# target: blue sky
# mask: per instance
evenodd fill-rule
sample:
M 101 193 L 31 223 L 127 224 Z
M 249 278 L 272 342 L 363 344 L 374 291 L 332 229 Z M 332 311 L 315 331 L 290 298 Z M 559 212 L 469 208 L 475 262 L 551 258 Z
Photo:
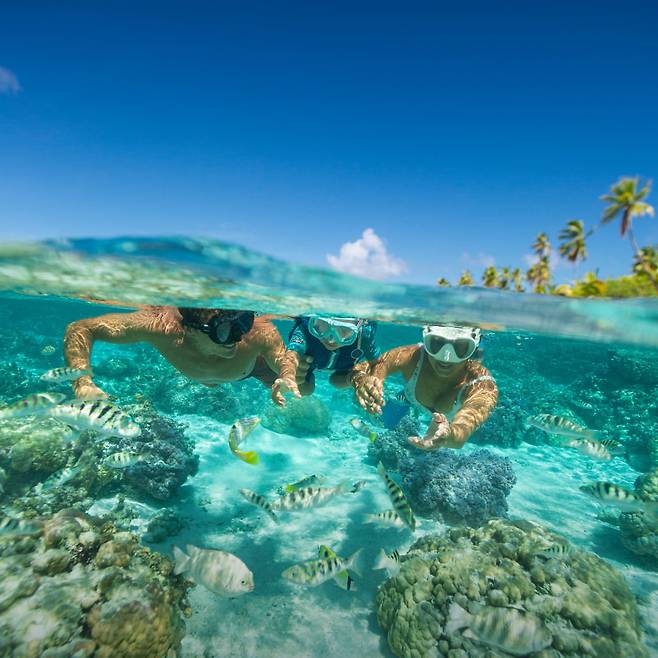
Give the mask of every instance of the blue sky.
M 597 198 L 621 175 L 658 176 L 658 4 L 654 2 L 599 3 L 549 2 L 307 3 L 141 2 L 63 2 L 3 3 L 0 38 L 0 239 L 183 233 L 228 239 L 294 262 L 326 266 L 329 253 L 358 269 L 360 258 L 385 245 L 373 267 L 392 278 L 431 284 L 440 274 L 454 280 L 465 266 L 479 274 L 486 263 L 522 265 L 535 235 L 545 229 L 554 238 L 568 219 L 598 220 L 603 205 Z M 630 245 L 620 242 L 617 228 L 609 227 L 591 240 L 589 265 L 610 276 L 626 272 L 630 263 Z M 658 242 L 658 219 L 643 218 L 636 223 L 640 243 Z M 339 258 L 341 245 L 358 240 L 369 227 L 368 249 L 353 247 L 350 258 Z M 573 268 L 561 265 L 557 278 L 569 280 Z

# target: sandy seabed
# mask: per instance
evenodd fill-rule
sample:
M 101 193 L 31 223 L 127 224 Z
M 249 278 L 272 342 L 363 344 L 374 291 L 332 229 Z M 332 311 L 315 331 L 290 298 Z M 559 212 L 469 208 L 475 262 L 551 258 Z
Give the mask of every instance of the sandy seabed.
M 378 658 L 392 656 L 375 620 L 374 601 L 377 588 L 386 578 L 386 573 L 370 569 L 380 548 L 404 551 L 420 535 L 444 531 L 444 524 L 422 519 L 414 537 L 408 529 L 386 528 L 362 522 L 366 513 L 390 509 L 391 504 L 374 465 L 364 463 L 368 440 L 361 438 L 296 438 L 274 433 L 260 427 L 248 438 L 245 449 L 257 449 L 262 463 L 251 467 L 232 456 L 227 447 L 228 426 L 197 416 L 185 416 L 201 457 L 198 475 L 182 489 L 178 510 L 187 525 L 181 533 L 156 548 L 166 552 L 172 543 L 182 546 L 188 544 L 230 551 L 242 559 L 254 573 L 255 592 L 234 599 L 220 598 L 199 585 L 189 593 L 193 614 L 187 621 L 187 635 L 183 642 L 183 658 L 343 658 L 347 656 Z M 524 444 L 519 449 L 492 449 L 511 458 L 518 481 L 508 499 L 510 517 L 539 521 L 567 538 L 578 547 L 594 552 L 621 570 L 639 600 L 646 633 L 645 640 L 652 654 L 658 657 L 658 573 L 654 564 L 627 551 L 620 543 L 617 530 L 597 520 L 598 505 L 579 492 L 579 484 L 603 478 L 631 488 L 638 473 L 620 458 L 607 463 L 593 461 L 570 450 Z M 244 487 L 273 498 L 277 487 L 314 473 L 326 475 L 328 487 L 346 480 L 368 480 L 368 487 L 355 494 L 346 494 L 329 501 L 324 507 L 294 512 L 280 512 L 278 526 L 265 513 L 245 501 L 237 491 Z M 294 563 L 316 558 L 319 544 L 328 544 L 344 557 L 363 547 L 364 574 L 356 580 L 358 591 L 344 592 L 331 581 L 313 589 L 295 585 L 281 578 L 281 572 Z

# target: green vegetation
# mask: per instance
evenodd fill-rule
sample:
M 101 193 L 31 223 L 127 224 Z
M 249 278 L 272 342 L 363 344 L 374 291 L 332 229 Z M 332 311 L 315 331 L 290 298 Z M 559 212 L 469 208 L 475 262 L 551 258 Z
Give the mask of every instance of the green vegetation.
M 654 217 L 655 209 L 645 201 L 651 189 L 651 182 L 647 181 L 642 186 L 639 178 L 624 177 L 611 186 L 609 192 L 600 198 L 608 203 L 599 222 L 586 232 L 583 220 L 570 220 L 559 234 L 558 255 L 573 264 L 584 261 L 588 258 L 587 239 L 598 229 L 619 219 L 621 239 L 627 238 L 634 255 L 630 274 L 614 279 L 600 279 L 598 270 L 587 272 L 583 278 L 568 284 L 554 285 L 551 267 L 551 256 L 553 249 L 549 236 L 544 232 L 539 233 L 532 245 L 534 260 L 524 275 L 532 292 L 540 294 L 553 294 L 572 297 L 619 297 L 658 296 L 658 245 L 638 246 L 633 230 L 633 220 L 646 215 Z M 508 265 L 497 269 L 493 264 L 486 267 L 482 275 L 483 287 L 523 292 L 523 274 L 520 268 L 511 269 Z M 457 286 L 473 286 L 474 280 L 471 271 L 465 270 L 460 276 Z M 450 286 L 448 280 L 442 277 L 437 283 L 441 286 Z

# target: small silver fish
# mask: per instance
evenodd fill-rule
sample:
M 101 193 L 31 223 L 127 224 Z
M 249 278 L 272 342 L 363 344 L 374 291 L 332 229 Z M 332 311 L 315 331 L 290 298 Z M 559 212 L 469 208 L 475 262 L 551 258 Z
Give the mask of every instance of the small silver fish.
M 359 576 L 358 569 L 354 566 L 362 549 L 358 549 L 353 555 L 346 559 L 335 556 L 326 559 L 314 560 L 295 565 L 285 570 L 282 574 L 283 577 L 295 583 L 312 586 L 317 586 L 329 580 L 333 579 L 340 573 L 346 570 L 352 570 Z
M 366 480 L 358 480 L 352 484 L 351 489 L 350 488 L 351 493 L 356 493 L 364 488 L 368 485 L 368 481 Z
M 395 510 L 386 510 L 386 511 L 368 514 L 365 515 L 363 519 L 364 523 L 372 523 L 397 527 L 406 527 L 406 525 Z
M 625 454 L 626 450 L 625 445 L 621 442 L 615 439 L 605 439 L 601 441 L 600 440 L 600 444 L 607 448 L 609 452 L 613 455 L 617 456 Z
M 532 614 L 515 608 L 503 607 L 485 607 L 475 615 L 470 614 L 457 603 L 453 602 L 450 606 L 444 633 L 448 636 L 455 634 L 460 628 L 467 628 L 461 635 L 491 647 L 497 648 L 514 656 L 525 656 L 539 651 L 549 646 L 552 642 L 552 634 L 540 619 Z
M 580 491 L 606 504 L 613 505 L 625 511 L 640 511 L 649 513 L 654 515 L 658 514 L 658 502 L 652 501 L 645 501 L 632 492 L 612 483 L 603 481 L 597 481 L 580 487 Z
M 53 354 L 56 350 L 55 346 L 51 345 L 45 345 L 39 352 L 43 355 L 48 355 Z
M 272 509 L 277 510 L 284 510 L 303 509 L 320 506 L 336 496 L 349 492 L 351 486 L 349 482 L 345 482 L 336 487 L 324 488 L 307 487 L 282 495 L 271 503 Z
M 61 420 L 70 426 L 80 431 L 93 430 L 104 436 L 118 436 L 133 438 L 141 435 L 141 429 L 131 418 L 115 405 L 105 400 L 89 401 L 79 400 L 62 404 L 49 409 L 47 415 Z
M 39 415 L 62 402 L 66 396 L 60 393 L 36 393 L 29 395 L 23 399 L 6 406 L 0 408 L 0 418 L 11 418 L 35 415 Z
M 103 461 L 103 465 L 104 465 L 110 468 L 119 470 L 128 468 L 145 461 L 147 455 L 140 453 L 134 453 L 126 451 L 121 451 L 110 454 Z
M 537 554 L 544 557 L 551 558 L 549 557 L 562 558 L 567 557 L 571 555 L 575 552 L 575 548 L 570 543 L 557 542 L 539 551 Z
M 175 545 L 173 549 L 175 564 L 174 574 L 184 574 L 196 583 L 202 585 L 212 592 L 221 596 L 238 596 L 254 590 L 253 574 L 243 562 L 235 555 L 219 550 L 203 549 L 187 544 L 185 553 Z
M 597 460 L 606 461 L 610 461 L 612 456 L 606 447 L 599 442 L 588 439 L 581 439 L 579 440 L 571 440 L 562 445 L 566 447 L 574 448 L 580 453 Z
M 272 505 L 268 502 L 266 498 L 248 489 L 242 488 L 238 490 L 242 496 L 248 501 L 264 510 L 272 519 L 275 523 L 279 522 L 277 517 L 272 508 Z
M 91 369 L 81 369 L 69 367 L 60 367 L 49 370 L 41 375 L 40 379 L 43 381 L 57 382 L 72 381 L 76 380 L 83 376 L 92 376 L 93 374 Z
M 355 417 L 349 420 L 351 425 L 358 433 L 366 438 L 368 438 L 370 442 L 375 442 L 378 437 L 377 433 L 364 422 L 360 419 Z
M 383 479 L 385 483 L 389 496 L 398 515 L 407 526 L 415 532 L 416 522 L 412 509 L 407 500 L 403 491 L 387 473 L 383 464 L 379 461 L 378 468 L 378 472 Z
M 59 487 L 63 486 L 75 478 L 79 474 L 81 469 L 80 466 L 75 466 L 71 467 L 67 467 L 59 471 L 52 475 L 42 483 L 40 483 L 35 487 L 35 491 L 40 492 L 46 492 Z
M 525 424 L 544 431 L 548 433 L 575 439 L 590 438 L 595 438 L 596 432 L 588 429 L 577 424 L 565 417 L 548 414 L 540 414 L 528 417 Z
M 396 575 L 400 569 L 400 554 L 396 549 L 392 553 L 388 554 L 381 548 L 373 569 L 377 570 L 385 569 L 389 576 Z

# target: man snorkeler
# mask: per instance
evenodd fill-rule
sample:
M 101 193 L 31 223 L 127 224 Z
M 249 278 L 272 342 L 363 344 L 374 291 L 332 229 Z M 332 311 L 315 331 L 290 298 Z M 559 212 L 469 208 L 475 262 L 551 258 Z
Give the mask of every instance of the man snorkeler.
M 424 438 L 409 437 L 409 443 L 423 450 L 434 450 L 442 447 L 461 448 L 471 435 L 489 416 L 497 403 L 498 389 L 493 378 L 485 367 L 473 358 L 480 344 L 481 337 L 480 328 L 431 325 L 423 328 L 423 343 L 395 348 L 385 353 L 371 364 L 369 372 L 357 373 L 354 378 L 357 401 L 369 413 L 381 414 L 384 401 L 383 384 L 387 377 L 400 372 L 405 381 L 404 396 L 408 403 L 424 414 L 431 413 L 432 419 Z
M 315 370 L 331 371 L 330 383 L 337 388 L 345 388 L 351 385 L 354 373 L 367 370 L 367 362 L 380 356 L 380 350 L 375 341 L 376 322 L 351 318 L 336 318 L 319 316 L 298 317 L 289 336 L 287 348 L 282 363 L 279 377 L 272 386 L 272 399 L 278 406 L 285 406 L 284 393 L 291 392 L 296 398 L 312 394 L 315 388 Z
M 272 323 L 264 317 L 258 317 L 251 311 L 166 306 L 148 308 L 131 313 L 114 313 L 77 321 L 68 325 L 64 339 L 64 355 L 68 366 L 80 369 L 89 369 L 93 345 L 96 340 L 119 344 L 146 342 L 153 346 L 180 372 L 191 379 L 211 387 L 220 383 L 231 382 L 253 377 L 270 387 L 276 378 L 285 351 L 281 337 Z M 93 383 L 91 376 L 83 376 L 73 382 L 74 394 L 79 398 L 107 397 L 105 393 Z

